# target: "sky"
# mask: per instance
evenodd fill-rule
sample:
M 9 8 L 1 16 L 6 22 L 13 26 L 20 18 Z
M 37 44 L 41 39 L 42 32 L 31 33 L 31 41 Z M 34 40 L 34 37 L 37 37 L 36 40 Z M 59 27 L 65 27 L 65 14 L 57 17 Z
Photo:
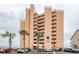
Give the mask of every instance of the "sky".
M 25 9 L 30 6 L 26 4 L 1 4 L 0 7 L 0 33 L 5 33 L 6 31 L 15 32 L 16 33 L 16 37 L 12 40 L 12 47 L 15 48 L 19 48 L 20 46 L 20 37 L 19 33 L 20 27 L 20 20 L 26 19 L 25 18 Z M 35 5 L 36 10 L 40 15 L 40 13 L 44 13 L 44 7 L 47 6 L 51 6 L 52 8 L 53 9 L 64 10 L 64 47 L 70 47 L 70 39 L 74 32 L 78 29 L 79 29 L 79 5 L 75 4 L 76 5 L 70 4 L 71 5 L 67 4 L 57 4 L 53 5 L 49 4 L 49 5 L 48 5 L 39 4 Z M 8 38 L 6 38 L 0 37 L 0 46 L 1 48 L 5 48 L 9 47 L 8 44 L 9 46 L 8 42 Z

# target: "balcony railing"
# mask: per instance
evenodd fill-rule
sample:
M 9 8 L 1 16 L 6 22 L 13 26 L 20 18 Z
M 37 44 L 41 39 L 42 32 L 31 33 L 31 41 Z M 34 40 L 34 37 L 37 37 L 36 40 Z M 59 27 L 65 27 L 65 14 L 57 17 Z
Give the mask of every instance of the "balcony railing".
M 56 42 L 51 42 L 52 44 L 56 44 Z
M 52 23 L 52 25 L 56 25 L 56 23 Z
M 51 36 L 56 36 L 56 34 L 52 34 Z
M 51 38 L 51 40 L 56 40 L 56 38 Z

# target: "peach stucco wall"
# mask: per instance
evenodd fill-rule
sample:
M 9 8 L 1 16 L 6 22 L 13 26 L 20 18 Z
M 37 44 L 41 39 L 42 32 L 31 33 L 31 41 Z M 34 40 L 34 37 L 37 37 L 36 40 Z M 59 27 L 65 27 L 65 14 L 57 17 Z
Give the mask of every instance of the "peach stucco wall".
M 56 26 L 56 34 L 55 32 L 56 36 L 55 39 L 56 37 L 56 42 L 55 40 L 56 44 L 56 48 L 63 48 L 64 46 L 64 11 L 58 11 L 55 13 L 56 17 L 56 22 L 55 20 L 56 24 L 57 25 L 50 25 L 52 24 L 51 19 L 52 21 L 52 16 L 51 18 L 52 14 L 51 15 L 52 10 L 51 7 L 46 7 L 45 9 L 44 16 L 45 14 L 44 19 L 44 23 L 45 21 L 44 26 L 45 24 L 44 29 L 44 33 L 45 31 L 44 35 L 43 39 L 44 37 L 44 48 L 47 49 L 51 49 L 53 45 L 52 43 L 51 45 L 52 39 L 51 41 L 52 35 L 51 37 L 52 33 L 51 31 L 54 29 L 50 29 L 53 27 L 51 26 Z M 33 34 L 34 30 L 34 25 L 33 27 L 34 23 L 34 14 L 36 13 L 35 10 L 34 5 L 31 5 L 29 9 L 28 7 L 26 10 L 26 16 L 25 20 L 21 21 L 21 26 L 20 24 L 22 30 L 24 28 L 29 34 L 30 35 L 26 36 L 26 47 L 33 49 L 34 42 L 33 44 L 34 40 L 34 32 Z M 24 46 L 23 42 L 24 44 L 23 38 L 21 35 L 21 41 L 20 45 L 21 43 L 21 48 L 25 47 Z M 47 36 L 49 36 L 49 40 L 46 39 Z M 55 11 L 56 11 L 56 10 L 55 9 Z M 41 47 L 41 44 L 40 45 Z

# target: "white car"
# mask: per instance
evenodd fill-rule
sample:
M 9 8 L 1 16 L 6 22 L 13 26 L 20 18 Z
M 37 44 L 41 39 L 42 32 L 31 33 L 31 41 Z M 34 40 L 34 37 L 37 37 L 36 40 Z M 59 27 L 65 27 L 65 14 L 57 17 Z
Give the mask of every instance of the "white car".
M 24 53 L 24 50 L 23 49 L 19 49 L 18 51 L 17 49 L 17 53 Z

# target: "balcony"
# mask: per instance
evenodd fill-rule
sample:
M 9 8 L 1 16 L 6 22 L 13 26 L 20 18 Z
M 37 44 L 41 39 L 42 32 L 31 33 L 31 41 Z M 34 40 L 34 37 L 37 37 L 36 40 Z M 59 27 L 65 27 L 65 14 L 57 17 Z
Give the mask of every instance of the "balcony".
M 36 40 L 38 39 L 33 39 Z
M 34 20 L 34 23 L 37 23 L 37 20 Z
M 39 44 L 44 44 L 44 42 L 39 42 Z
M 52 29 L 56 29 L 56 27 L 52 27 Z
M 52 19 L 52 21 L 56 21 L 56 19 Z
M 56 34 L 52 34 L 51 36 L 56 36 Z
M 39 41 L 44 41 L 44 39 L 39 39 Z
M 44 25 L 40 25 L 40 26 L 37 27 L 39 28 L 44 27 Z
M 37 44 L 37 42 L 34 42 L 34 44 Z
M 53 30 L 52 33 L 55 33 L 56 31 L 57 30 Z
M 51 42 L 52 44 L 56 44 L 56 42 Z
M 34 24 L 34 26 L 37 26 L 37 24 Z
M 37 16 L 35 16 L 34 19 L 37 19 Z
M 40 31 L 44 30 L 44 28 L 43 28 L 39 29 L 37 30 Z
M 35 31 L 37 28 L 34 28 Z
M 51 38 L 51 40 L 56 40 L 56 38 Z
M 44 14 L 38 16 L 40 19 L 40 17 L 44 17 Z
M 38 24 L 43 24 L 44 22 L 43 20 L 42 22 L 38 22 Z
M 52 15 L 52 18 L 56 17 L 56 15 Z
M 56 23 L 52 23 L 52 25 L 56 25 Z
M 44 17 L 39 19 L 37 20 L 40 21 L 41 21 L 45 19 Z
M 39 42 L 39 44 L 44 44 L 44 42 Z M 34 42 L 34 44 L 37 44 L 37 42 Z

